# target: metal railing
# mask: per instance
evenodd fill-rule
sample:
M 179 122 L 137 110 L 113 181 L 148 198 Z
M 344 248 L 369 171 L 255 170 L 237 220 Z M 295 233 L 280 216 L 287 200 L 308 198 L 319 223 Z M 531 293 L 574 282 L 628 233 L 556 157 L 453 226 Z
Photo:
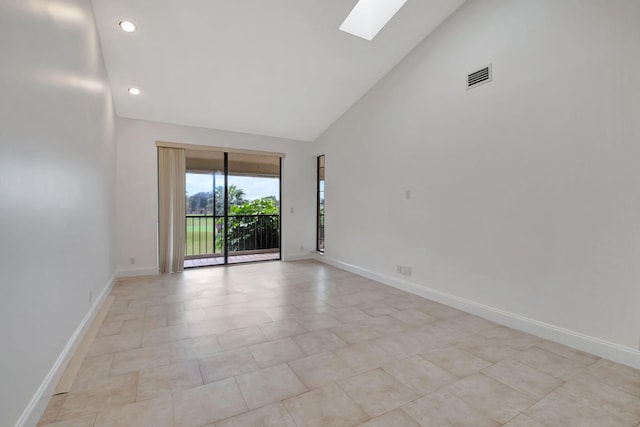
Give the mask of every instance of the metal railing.
M 279 215 L 229 215 L 227 219 L 228 223 L 228 236 L 227 243 L 229 252 L 239 252 L 262 251 L 280 248 L 280 232 Z M 204 215 L 186 215 L 186 240 L 185 257 L 220 256 L 224 253 L 224 216 Z

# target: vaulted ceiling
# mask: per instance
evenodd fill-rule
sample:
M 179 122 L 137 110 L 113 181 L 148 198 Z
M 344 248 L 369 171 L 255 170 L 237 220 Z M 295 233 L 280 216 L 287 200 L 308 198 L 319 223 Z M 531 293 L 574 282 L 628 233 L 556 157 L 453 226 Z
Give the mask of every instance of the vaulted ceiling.
M 355 0 L 93 0 L 94 12 L 111 85 L 117 114 L 122 117 L 212 128 L 310 141 L 315 139 L 458 7 L 465 0 L 409 0 L 373 41 L 367 41 L 337 30 L 355 4 Z M 122 19 L 130 19 L 138 29 L 132 33 L 124 33 L 116 24 Z M 133 97 L 126 90 L 138 86 L 143 93 Z

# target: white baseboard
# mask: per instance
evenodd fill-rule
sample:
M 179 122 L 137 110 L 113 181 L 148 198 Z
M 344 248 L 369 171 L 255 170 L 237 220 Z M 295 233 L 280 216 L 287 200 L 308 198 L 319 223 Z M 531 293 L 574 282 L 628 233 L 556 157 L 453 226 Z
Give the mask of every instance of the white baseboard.
M 142 268 L 120 269 L 117 273 L 117 278 L 123 278 L 143 276 L 158 275 L 159 273 L 159 267 L 144 267 Z
M 81 322 L 74 332 L 42 383 L 14 426 L 17 427 L 35 427 L 44 412 L 53 392 L 63 375 L 66 368 L 74 354 L 83 337 L 106 298 L 110 293 L 117 276 L 115 272 L 105 285 Z
M 640 370 L 640 351 L 543 322 L 482 304 L 398 278 L 383 274 L 331 258 L 326 256 L 314 256 L 313 259 L 385 284 L 396 288 L 455 308 L 524 332 L 611 360 Z
M 303 253 L 299 254 L 289 255 L 283 256 L 283 261 L 295 261 L 311 259 L 313 254 L 309 253 Z

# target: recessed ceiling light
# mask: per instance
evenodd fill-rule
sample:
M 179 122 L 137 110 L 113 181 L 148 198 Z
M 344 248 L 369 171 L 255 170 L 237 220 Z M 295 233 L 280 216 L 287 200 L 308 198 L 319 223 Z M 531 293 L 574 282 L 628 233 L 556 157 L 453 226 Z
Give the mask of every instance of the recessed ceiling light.
M 133 87 L 128 89 L 128 92 L 133 95 L 137 95 L 141 94 L 141 90 L 138 88 Z
M 408 0 L 359 0 L 345 20 L 339 28 L 341 30 L 369 41 L 373 39 L 377 34 L 390 20 L 406 2 Z
M 132 32 L 136 30 L 136 26 L 131 21 L 125 20 L 119 20 L 118 25 L 123 31 L 128 32 Z

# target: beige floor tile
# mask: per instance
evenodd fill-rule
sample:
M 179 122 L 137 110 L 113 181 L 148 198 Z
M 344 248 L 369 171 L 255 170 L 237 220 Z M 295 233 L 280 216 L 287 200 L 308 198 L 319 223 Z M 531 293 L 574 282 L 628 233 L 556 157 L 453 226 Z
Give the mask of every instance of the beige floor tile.
M 495 420 L 501 423 L 505 423 L 533 404 L 535 400 L 518 391 L 480 373 L 465 378 L 453 384 L 445 389 L 454 393 L 472 407 L 478 411 L 483 413 Z
M 377 332 L 381 335 L 385 335 L 392 334 L 404 331 L 412 327 L 411 326 L 389 315 L 384 315 L 382 316 L 374 317 L 368 321 L 363 322 L 368 326 Z
M 296 317 L 296 319 L 301 326 L 306 330 L 311 331 L 336 327 L 341 325 L 341 323 L 330 315 L 322 313 L 316 313 L 314 314 L 307 314 L 300 316 Z
M 316 354 L 290 362 L 289 365 L 306 386 L 310 389 L 318 388 L 323 386 L 349 377 L 355 375 L 355 371 L 333 353 L 331 352 L 325 352 Z
M 326 315 L 326 312 L 333 308 L 327 301 L 313 297 L 299 297 L 294 295 L 291 302 L 304 313 L 302 316 L 296 316 L 297 320 L 306 317 L 308 321 L 316 322 L 317 321 L 322 322 L 326 321 L 334 323 L 338 321 L 336 319 Z M 332 327 L 330 326 L 324 326 L 321 324 L 317 324 L 312 330 L 324 327 Z M 321 314 L 325 316 L 317 316 Z M 315 319 L 311 319 L 315 317 Z
M 257 326 L 273 322 L 273 320 L 263 311 L 256 311 L 254 312 L 249 312 L 245 313 L 241 316 L 234 316 L 232 322 L 236 328 L 243 328 L 251 326 Z
M 424 395 L 440 389 L 457 381 L 457 377 L 417 355 L 405 359 L 399 360 L 391 364 L 384 366 L 384 370 L 390 374 L 405 385 L 409 387 L 419 395 Z
M 363 291 L 338 297 L 330 300 L 332 306 L 338 308 L 342 308 L 354 306 L 361 304 L 383 300 L 387 295 L 380 293 L 377 291 Z
M 216 423 L 214 427 L 297 427 L 294 421 L 281 403 L 276 403 L 261 408 L 238 415 Z
M 546 427 L 542 424 L 541 424 L 535 420 L 524 414 L 520 414 L 514 418 L 505 424 L 504 423 L 504 427 Z
M 423 350 L 424 346 L 420 341 L 403 332 L 387 335 L 373 340 L 371 341 L 384 350 L 394 359 L 406 358 L 418 354 Z
M 134 372 L 143 369 L 166 365 L 170 364 L 170 357 L 171 353 L 169 349 L 165 344 L 160 346 L 146 347 L 115 353 L 111 367 L 110 374 L 112 376 L 121 375 L 130 372 Z
M 185 361 L 163 366 L 140 370 L 139 375 L 137 397 L 137 401 L 141 401 L 167 395 L 172 392 L 203 385 L 203 382 L 198 363 L 195 359 L 191 361 Z
M 508 344 L 513 348 L 521 350 L 535 345 L 543 341 L 541 338 L 503 326 L 498 326 L 496 327 L 480 331 L 476 334 L 489 338 L 493 338 L 507 340 Z
M 382 335 L 370 327 L 370 326 L 358 323 L 350 323 L 337 327 L 331 328 L 331 331 L 347 343 L 352 344 L 376 338 Z
M 368 419 L 367 414 L 339 387 L 335 383 L 291 398 L 284 401 L 284 405 L 294 419 L 298 426 L 313 427 L 344 427 L 355 426 Z
M 216 334 L 220 334 L 238 329 L 231 319 L 207 319 L 201 321 L 188 324 L 190 331 L 190 335 L 192 338 Z
M 108 378 L 114 356 L 113 352 L 108 354 L 100 355 L 98 356 L 86 357 L 82 363 L 74 381 L 72 385 L 72 389 L 80 385 L 100 379 Z
M 113 353 L 137 348 L 141 347 L 143 335 L 141 331 L 129 334 L 121 334 L 110 336 L 100 337 L 96 337 L 90 346 L 87 352 L 87 357 L 95 356 L 109 353 Z
M 459 334 L 476 333 L 485 330 L 495 328 L 498 324 L 482 318 L 464 313 L 459 315 L 450 317 L 436 321 L 433 324 L 453 334 Z
M 224 380 L 185 390 L 173 393 L 173 409 L 174 413 L 175 427 L 198 427 L 240 414 L 248 409 L 236 382 L 232 377 Z
M 109 310 L 110 313 L 118 313 L 127 312 L 128 307 L 131 299 L 125 299 L 121 298 L 126 294 L 120 293 L 118 287 L 119 285 L 116 283 L 112 289 L 112 294 L 115 298 Z M 128 288 L 131 289 L 131 287 Z
M 461 311 L 445 305 L 436 303 L 434 303 L 422 308 L 417 308 L 432 316 L 439 319 L 445 319 L 451 317 L 456 316 L 462 313 Z
M 339 321 L 343 323 L 355 323 L 364 321 L 368 320 L 372 317 L 359 309 L 355 307 L 347 307 L 349 308 L 334 309 L 329 311 L 328 314 L 335 318 Z
M 537 400 L 542 398 L 562 385 L 563 381 L 514 360 L 507 359 L 502 361 L 483 370 L 482 373 L 527 395 Z
M 588 372 L 601 382 L 618 388 L 622 390 L 640 397 L 640 370 L 635 369 L 603 359 L 588 367 Z
M 121 407 L 110 408 L 100 411 L 97 416 L 95 423 L 95 427 L 137 427 L 142 426 L 165 427 L 174 427 L 172 403 L 170 394 L 160 398 L 128 404 Z
M 352 377 L 338 383 L 342 389 L 372 417 L 379 416 L 386 412 L 399 407 L 418 397 L 418 395 L 412 390 L 381 369 L 377 369 L 372 371 Z
M 217 336 L 213 335 L 199 337 L 173 342 L 168 346 L 170 353 L 170 357 L 172 361 L 188 360 L 206 358 L 221 352 L 222 348 L 218 340 Z
M 554 353 L 576 362 L 586 365 L 590 365 L 601 359 L 597 356 L 593 355 L 550 341 L 542 340 L 537 344 L 538 347 L 543 349 Z
M 382 348 L 369 341 L 355 344 L 346 347 L 335 349 L 334 353 L 349 365 L 353 369 L 359 373 L 365 372 L 382 366 L 391 361 L 391 356 L 385 352 Z
M 450 345 L 456 338 L 448 332 L 436 326 L 432 323 L 431 323 L 417 327 L 411 328 L 404 332 L 423 343 L 423 351 L 430 351 L 442 348 Z
M 388 305 L 383 302 L 371 302 L 355 306 L 360 310 L 365 313 L 371 316 L 378 316 L 390 314 L 394 313 L 398 311 L 397 309 Z
M 378 417 L 373 418 L 369 421 L 362 424 L 358 427 L 420 427 L 420 425 L 408 415 L 400 409 L 396 409 Z
M 188 339 L 190 335 L 189 325 L 180 325 L 178 326 L 171 326 L 154 329 L 144 332 L 143 336 L 142 345 L 144 347 L 154 346 L 166 343 Z
M 178 312 L 166 313 L 165 315 L 167 322 L 167 326 L 171 326 L 182 325 L 189 323 L 195 323 L 211 319 L 211 313 L 202 309 L 197 309 L 195 310 L 190 310 Z
M 266 338 L 259 328 L 255 326 L 250 326 L 252 327 L 243 328 L 217 334 L 220 344 L 224 350 L 228 350 L 265 342 Z
M 398 296 L 384 299 L 384 303 L 398 310 L 419 309 L 424 308 L 427 303 L 427 300 L 415 295 L 408 294 L 406 295 Z
M 555 392 L 541 400 L 525 411 L 526 415 L 546 426 L 579 427 L 621 427 L 625 425 L 621 420 L 617 419 L 610 414 L 587 406 L 582 405 L 561 393 Z
M 572 379 L 563 386 L 557 390 L 557 394 L 564 395 L 583 405 L 605 411 L 618 417 L 626 423 L 633 425 L 640 423 L 640 397 L 633 395 L 615 387 L 610 386 L 599 381 L 590 374 L 580 374 Z
M 509 341 L 502 338 L 489 338 L 478 336 L 475 336 L 464 339 L 456 346 L 462 349 L 492 363 L 496 363 L 509 357 L 516 355 L 520 350 L 514 348 L 510 345 Z
M 260 325 L 258 326 L 268 340 L 273 340 L 297 335 L 305 333 L 306 331 L 298 322 L 292 319 L 286 319 L 277 321 Z
M 303 314 L 303 311 L 297 307 L 293 305 L 286 305 L 284 306 L 278 306 L 270 308 L 265 308 L 264 311 L 273 321 L 277 321 L 287 319 L 292 319 Z
M 122 328 L 124 321 L 120 320 L 121 321 L 103 322 L 101 325 L 96 335 L 98 337 L 109 336 L 119 334 Z
M 155 307 L 164 305 L 166 301 L 164 292 L 149 292 L 142 298 L 136 298 L 131 300 L 128 306 L 127 311 L 132 312 L 137 312 L 141 311 L 146 314 L 150 307 Z
M 461 378 L 471 375 L 491 365 L 492 363 L 476 356 L 473 354 L 455 347 L 447 347 L 428 352 L 422 354 L 423 357 L 451 373 Z
M 239 349 L 220 353 L 210 357 L 199 360 L 200 368 L 204 383 L 208 383 L 235 376 L 259 370 L 260 368 L 249 350 L 245 349 Z
M 41 426 L 44 427 L 94 427 L 95 420 L 96 418 L 96 414 L 92 414 L 83 416 L 76 418 L 63 421 L 56 422 L 44 425 Z
M 182 302 L 175 302 L 173 303 L 169 303 L 151 306 L 148 306 L 145 310 L 145 316 L 161 315 L 165 315 L 171 313 L 180 313 L 184 312 Z
M 443 390 L 426 396 L 416 400 L 402 407 L 402 410 L 408 414 L 423 427 L 498 427 L 500 424 L 478 411 L 468 405 L 454 394 L 448 391 Z
M 258 407 L 294 396 L 307 391 L 306 388 L 287 364 L 280 365 L 241 375 L 236 377 L 236 379 L 249 408 L 254 409 Z
M 66 394 L 60 394 L 51 397 L 44 412 L 39 421 L 38 426 L 54 423 L 57 417 L 61 410 L 65 400 L 67 396 Z
M 284 338 L 277 340 L 250 346 L 249 349 L 253 355 L 257 363 L 261 368 L 265 368 L 301 358 L 307 356 L 296 343 L 290 338 Z
M 105 317 L 104 322 L 113 322 L 131 320 L 142 318 L 144 317 L 144 311 L 146 310 L 142 307 L 135 312 L 127 312 L 117 313 L 109 311 Z
M 100 379 L 71 390 L 64 402 L 57 419 L 64 420 L 75 418 L 95 413 L 103 409 L 114 406 L 126 404 L 134 402 L 136 398 L 138 376 L 137 372 L 124 375 Z
M 165 327 L 167 326 L 166 319 L 165 315 L 155 315 L 157 316 L 152 316 L 129 320 L 125 320 L 120 331 L 121 334 L 132 333 L 137 331 L 141 331 Z
M 513 359 L 530 366 L 540 371 L 566 381 L 580 373 L 586 371 L 584 365 L 570 360 L 566 358 L 538 347 L 532 347 L 522 351 L 513 356 Z
M 412 326 L 417 326 L 422 325 L 426 323 L 432 322 L 436 320 L 436 318 L 425 313 L 425 312 L 415 309 L 408 309 L 406 310 L 398 311 L 389 315 L 403 322 Z
M 213 310 L 217 307 L 231 304 L 247 302 L 249 296 L 242 294 L 231 294 L 227 295 L 222 295 L 205 298 L 192 299 L 183 302 L 184 310 L 205 309 L 209 309 Z
M 347 346 L 349 345 L 329 330 L 319 330 L 291 337 L 307 354 L 313 354 L 328 351 Z

